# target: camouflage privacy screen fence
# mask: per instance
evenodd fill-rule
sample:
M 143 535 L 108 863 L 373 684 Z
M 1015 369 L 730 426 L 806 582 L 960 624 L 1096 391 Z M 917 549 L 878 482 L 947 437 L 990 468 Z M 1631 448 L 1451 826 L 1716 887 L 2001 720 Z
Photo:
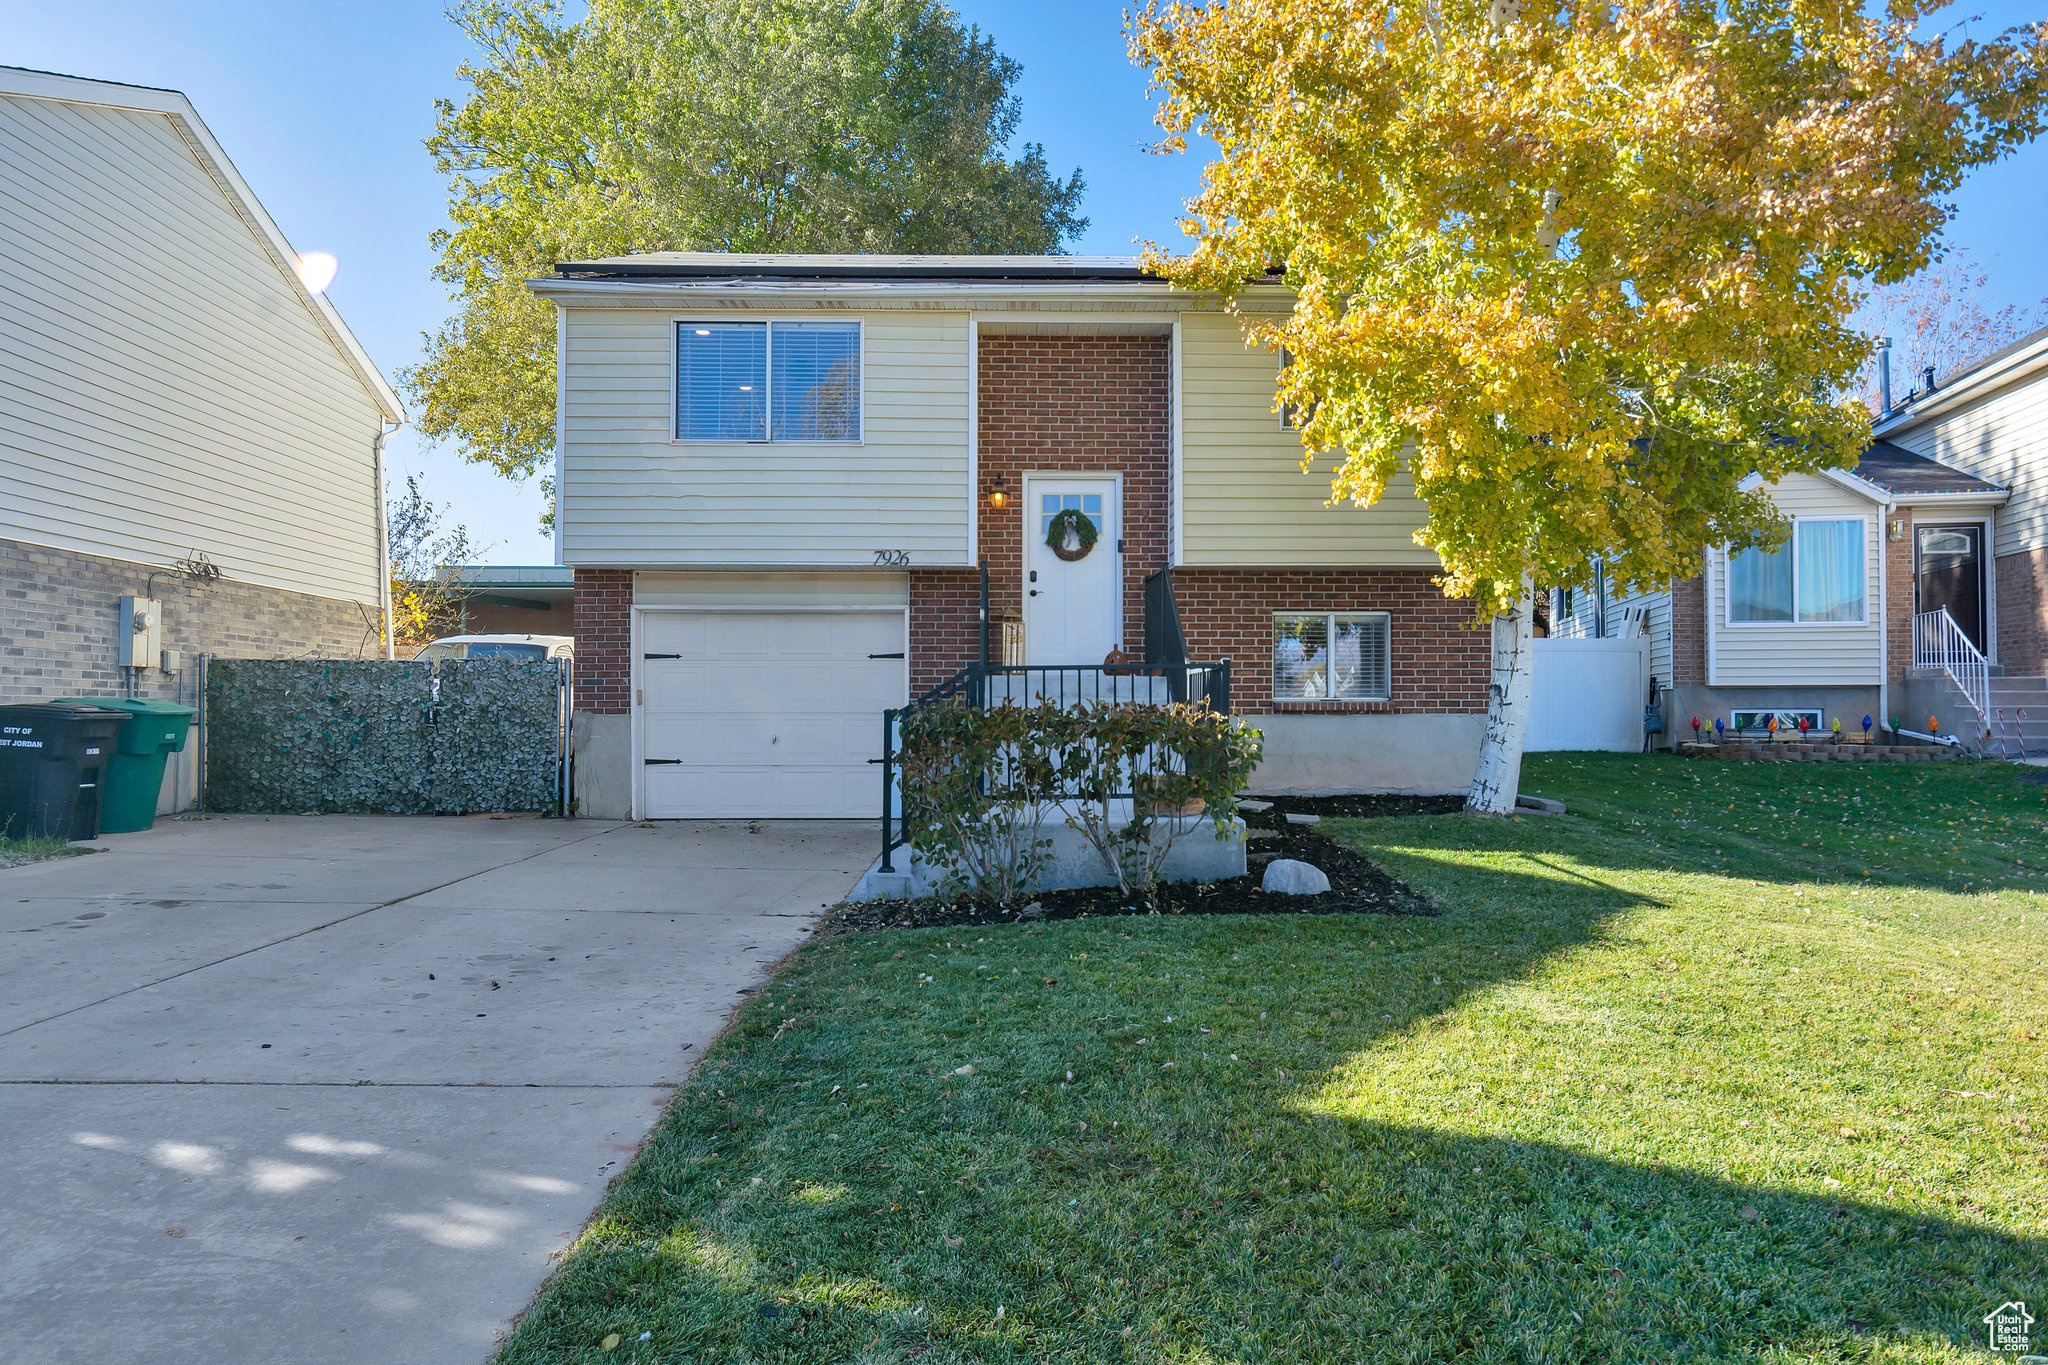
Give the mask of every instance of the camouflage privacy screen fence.
M 214 660 L 209 663 L 206 690 L 206 807 L 228 812 L 437 814 L 556 811 L 560 794 L 565 677 L 561 660 L 505 660 L 418 662 L 305 660 Z

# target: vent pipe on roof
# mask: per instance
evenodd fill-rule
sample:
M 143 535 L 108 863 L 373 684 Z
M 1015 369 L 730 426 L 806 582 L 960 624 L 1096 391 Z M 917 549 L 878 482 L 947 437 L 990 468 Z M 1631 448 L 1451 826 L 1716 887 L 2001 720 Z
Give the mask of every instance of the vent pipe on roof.
M 1891 389 L 1891 337 L 1878 337 L 1876 350 L 1879 417 L 1889 416 L 1892 410 Z
M 1934 366 L 1930 365 L 1923 369 L 1922 373 L 1926 392 L 1933 393 L 1936 387 L 1935 376 L 1936 372 Z

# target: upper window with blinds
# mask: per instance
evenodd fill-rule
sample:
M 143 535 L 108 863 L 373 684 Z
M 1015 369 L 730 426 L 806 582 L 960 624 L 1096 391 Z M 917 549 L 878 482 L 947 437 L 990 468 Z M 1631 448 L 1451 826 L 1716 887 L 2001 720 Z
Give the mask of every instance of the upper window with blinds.
M 682 322 L 677 325 L 676 439 L 688 442 L 858 442 L 861 438 L 861 331 L 859 322 L 768 321 L 764 322 Z

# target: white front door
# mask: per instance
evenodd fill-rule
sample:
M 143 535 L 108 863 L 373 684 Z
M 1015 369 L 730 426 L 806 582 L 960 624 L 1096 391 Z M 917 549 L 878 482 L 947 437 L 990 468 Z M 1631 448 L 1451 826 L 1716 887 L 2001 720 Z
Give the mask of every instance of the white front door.
M 881 751 L 883 710 L 905 704 L 905 613 L 892 609 L 759 612 L 648 611 L 641 614 L 641 684 L 642 814 L 648 818 L 875 818 L 881 808 L 881 778 L 872 761 Z
M 1097 664 L 1122 644 L 1119 537 L 1121 533 L 1117 481 L 1112 477 L 1044 475 L 1026 477 L 1024 506 L 1025 646 L 1028 662 L 1037 665 Z M 1061 554 L 1047 543 L 1056 518 L 1067 510 L 1077 513 L 1095 527 L 1095 540 L 1084 554 L 1076 536 L 1065 536 Z

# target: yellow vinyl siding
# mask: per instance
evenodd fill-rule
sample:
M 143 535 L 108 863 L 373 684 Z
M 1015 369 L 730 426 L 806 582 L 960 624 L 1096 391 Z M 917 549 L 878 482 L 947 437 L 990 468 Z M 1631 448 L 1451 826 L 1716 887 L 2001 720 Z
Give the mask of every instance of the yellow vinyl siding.
M 1882 681 L 1882 632 L 1883 514 L 1878 504 L 1818 475 L 1794 475 L 1767 490 L 1787 517 L 1863 519 L 1865 526 L 1866 623 L 1862 624 L 1800 624 L 1730 625 L 1727 614 L 1728 555 L 1720 550 L 1712 555 L 1707 575 L 1707 609 L 1710 614 L 1708 683 L 1715 686 L 1832 685 L 1876 684 Z
M 375 605 L 380 599 L 379 492 L 374 486 L 372 443 L 381 423 L 378 402 L 229 194 L 203 164 L 167 114 L 20 96 L 0 98 L 0 307 L 0 462 L 8 470 L 8 496 L 0 506 L 0 538 L 157 566 L 202 551 L 235 581 Z
M 709 565 L 872 566 L 877 551 L 906 551 L 912 565 L 960 565 L 967 561 L 968 471 L 968 322 L 965 313 L 879 311 L 857 317 L 863 325 L 863 441 L 858 444 L 673 442 L 674 322 L 694 315 L 686 301 L 673 311 L 565 307 L 564 429 L 558 487 L 565 563 L 624 567 Z M 852 319 L 844 310 L 761 310 L 744 316 Z
M 1302 448 L 1296 434 L 1284 428 L 1273 408 L 1277 361 L 1273 354 L 1247 346 L 1237 319 L 1218 312 L 1189 311 L 1181 319 L 1182 562 L 1189 565 L 1304 566 L 1375 565 L 1437 567 L 1437 556 L 1412 540 L 1426 513 L 1404 476 L 1375 507 L 1327 506 L 1334 458 L 1320 456 L 1308 473 L 1301 469 Z
M 2035 374 L 2012 383 L 1890 439 L 1904 447 L 2010 489 L 2011 497 L 1995 518 L 1994 553 L 2002 556 L 2048 546 L 2048 374 Z M 1924 520 L 1946 514 L 1943 508 L 1923 505 L 1915 509 L 1916 518 Z

